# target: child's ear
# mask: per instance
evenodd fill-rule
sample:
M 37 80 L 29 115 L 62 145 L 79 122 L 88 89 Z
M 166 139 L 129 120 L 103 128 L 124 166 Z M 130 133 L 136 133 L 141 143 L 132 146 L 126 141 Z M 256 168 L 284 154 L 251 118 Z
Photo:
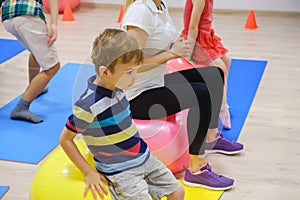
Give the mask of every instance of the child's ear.
M 99 72 L 100 76 L 105 77 L 107 78 L 109 75 L 109 71 L 106 66 L 100 66 L 99 68 Z

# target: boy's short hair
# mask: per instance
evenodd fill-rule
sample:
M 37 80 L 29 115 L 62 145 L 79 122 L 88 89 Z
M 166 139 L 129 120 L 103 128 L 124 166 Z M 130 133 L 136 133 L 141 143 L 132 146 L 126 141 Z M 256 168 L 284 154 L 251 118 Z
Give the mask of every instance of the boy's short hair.
M 117 62 L 126 63 L 130 62 L 134 58 L 137 64 L 141 64 L 144 58 L 144 53 L 140 48 L 136 40 L 124 31 L 119 29 L 108 28 L 103 31 L 99 36 L 95 38 L 93 45 L 92 56 L 91 55 L 92 61 L 95 66 L 96 73 L 98 73 L 98 68 L 101 66 L 105 66 L 112 72 L 114 72 L 114 68 Z

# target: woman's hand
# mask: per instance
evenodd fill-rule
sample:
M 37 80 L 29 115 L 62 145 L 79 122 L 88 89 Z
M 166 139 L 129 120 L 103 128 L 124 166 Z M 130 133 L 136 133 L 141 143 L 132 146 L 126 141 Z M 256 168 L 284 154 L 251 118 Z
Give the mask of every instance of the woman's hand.
M 177 58 L 180 57 L 190 58 L 192 52 L 191 43 L 187 40 L 186 40 L 182 37 L 180 37 L 175 40 L 170 47 L 169 51 L 174 54 L 175 54 Z
M 89 189 L 91 189 L 94 199 L 97 199 L 97 192 L 102 199 L 104 199 L 104 194 L 107 195 L 108 193 L 107 188 L 106 190 L 107 181 L 105 177 L 101 174 L 93 170 L 91 170 L 91 171 L 84 175 L 86 186 L 84 192 L 84 196 L 86 196 Z

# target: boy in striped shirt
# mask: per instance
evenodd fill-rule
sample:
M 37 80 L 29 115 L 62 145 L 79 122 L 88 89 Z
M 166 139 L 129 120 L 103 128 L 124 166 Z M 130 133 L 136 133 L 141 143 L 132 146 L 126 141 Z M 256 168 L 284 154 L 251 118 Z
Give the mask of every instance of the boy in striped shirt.
M 66 125 L 61 134 L 60 139 L 60 144 L 70 158 L 81 171 L 85 177 L 86 185 L 84 196 L 90 188 L 96 200 L 98 192 L 102 199 L 107 192 L 104 185 L 107 180 L 112 199 L 132 200 L 139 199 L 147 200 L 160 199 L 166 195 L 168 199 L 179 200 L 184 199 L 184 191 L 173 175 L 163 164 L 150 154 L 148 146 L 140 136 L 133 122 L 128 100 L 126 98 L 124 91 L 134 84 L 138 71 L 139 66 L 142 62 L 144 57 L 143 53 L 135 39 L 134 39 L 125 32 L 118 29 L 107 29 L 96 38 L 93 45 L 92 60 L 95 67 L 96 75 L 89 78 L 87 89 L 73 107 L 73 113 L 67 120 Z M 94 171 L 81 155 L 73 141 L 77 133 L 81 133 L 89 149 L 93 155 L 97 171 Z

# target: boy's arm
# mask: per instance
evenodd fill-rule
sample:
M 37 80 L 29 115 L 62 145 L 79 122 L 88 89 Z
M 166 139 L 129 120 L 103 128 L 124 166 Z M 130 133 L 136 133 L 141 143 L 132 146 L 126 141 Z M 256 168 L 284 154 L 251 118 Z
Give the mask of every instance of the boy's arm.
M 57 38 L 57 25 L 58 13 L 58 9 L 59 5 L 58 0 L 49 0 L 50 14 L 50 24 L 48 26 L 48 45 L 49 47 L 53 45 Z
M 90 188 L 95 199 L 97 199 L 97 194 L 95 193 L 98 193 L 102 199 L 104 198 L 104 194 L 108 194 L 108 192 L 105 186 L 106 181 L 105 177 L 93 169 L 81 154 L 79 150 L 73 140 L 77 134 L 65 128 L 64 128 L 60 136 L 60 144 L 63 149 L 72 162 L 78 167 L 83 174 L 85 179 L 86 185 L 84 192 L 85 197 L 87 193 Z

